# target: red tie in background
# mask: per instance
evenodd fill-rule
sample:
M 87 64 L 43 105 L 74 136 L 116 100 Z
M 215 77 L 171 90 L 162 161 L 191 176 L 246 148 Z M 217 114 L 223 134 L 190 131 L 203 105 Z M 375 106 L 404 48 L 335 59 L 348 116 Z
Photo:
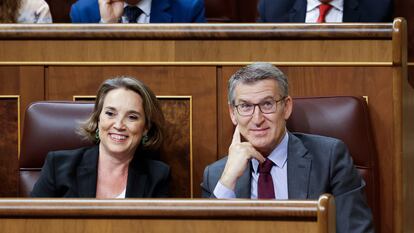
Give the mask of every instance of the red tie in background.
M 274 164 L 271 160 L 267 159 L 265 162 L 259 165 L 259 169 L 258 188 L 258 198 L 261 199 L 274 199 L 275 197 L 273 182 L 272 175 L 271 177 L 270 171 Z
M 318 19 L 317 18 L 317 23 L 326 23 L 325 18 L 327 14 L 332 7 L 330 4 L 324 4 L 324 3 L 319 6 L 319 14 L 320 12 Z

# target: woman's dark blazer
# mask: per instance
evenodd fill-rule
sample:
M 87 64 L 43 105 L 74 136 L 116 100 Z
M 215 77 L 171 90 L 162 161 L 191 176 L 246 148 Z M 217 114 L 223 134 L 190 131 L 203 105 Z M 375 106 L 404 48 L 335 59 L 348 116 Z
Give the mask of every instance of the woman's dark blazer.
M 92 198 L 96 197 L 97 169 L 99 150 L 99 145 L 91 147 L 86 147 L 73 150 L 53 151 L 48 154 L 40 176 L 31 193 L 31 197 L 79 197 Z M 168 197 L 168 186 L 170 171 L 169 166 L 162 162 L 145 158 L 142 153 L 135 155 L 129 166 L 126 191 L 126 197 L 134 197 L 138 198 L 145 197 Z

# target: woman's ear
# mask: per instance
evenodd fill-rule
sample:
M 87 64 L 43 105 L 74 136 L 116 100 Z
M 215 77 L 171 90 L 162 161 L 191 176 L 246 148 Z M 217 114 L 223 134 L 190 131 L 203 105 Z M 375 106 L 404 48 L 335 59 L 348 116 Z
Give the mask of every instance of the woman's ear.
M 147 135 L 149 131 L 151 128 L 151 123 L 149 123 L 145 126 L 144 130 L 143 135 Z

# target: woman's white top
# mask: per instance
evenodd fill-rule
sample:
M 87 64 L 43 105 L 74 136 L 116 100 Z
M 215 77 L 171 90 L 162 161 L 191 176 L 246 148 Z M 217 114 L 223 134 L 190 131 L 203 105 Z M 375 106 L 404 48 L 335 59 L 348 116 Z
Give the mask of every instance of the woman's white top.
M 126 188 L 116 197 L 114 198 L 125 198 L 126 190 Z
M 21 0 L 21 5 L 17 19 L 17 23 L 52 23 L 52 18 L 48 4 L 43 0 Z

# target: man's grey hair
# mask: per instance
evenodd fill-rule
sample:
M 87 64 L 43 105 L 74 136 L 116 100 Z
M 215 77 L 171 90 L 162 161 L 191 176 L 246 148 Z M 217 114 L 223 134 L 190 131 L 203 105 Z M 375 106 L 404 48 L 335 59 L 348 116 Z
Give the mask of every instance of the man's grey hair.
M 239 70 L 234 74 L 232 76 L 228 82 L 228 104 L 234 107 L 235 103 L 235 89 L 237 85 L 241 83 L 244 84 L 252 84 L 264 80 L 275 80 L 278 84 L 282 97 L 288 96 L 288 81 L 286 75 L 279 69 L 273 65 L 269 63 L 263 62 L 257 62 L 244 67 Z

